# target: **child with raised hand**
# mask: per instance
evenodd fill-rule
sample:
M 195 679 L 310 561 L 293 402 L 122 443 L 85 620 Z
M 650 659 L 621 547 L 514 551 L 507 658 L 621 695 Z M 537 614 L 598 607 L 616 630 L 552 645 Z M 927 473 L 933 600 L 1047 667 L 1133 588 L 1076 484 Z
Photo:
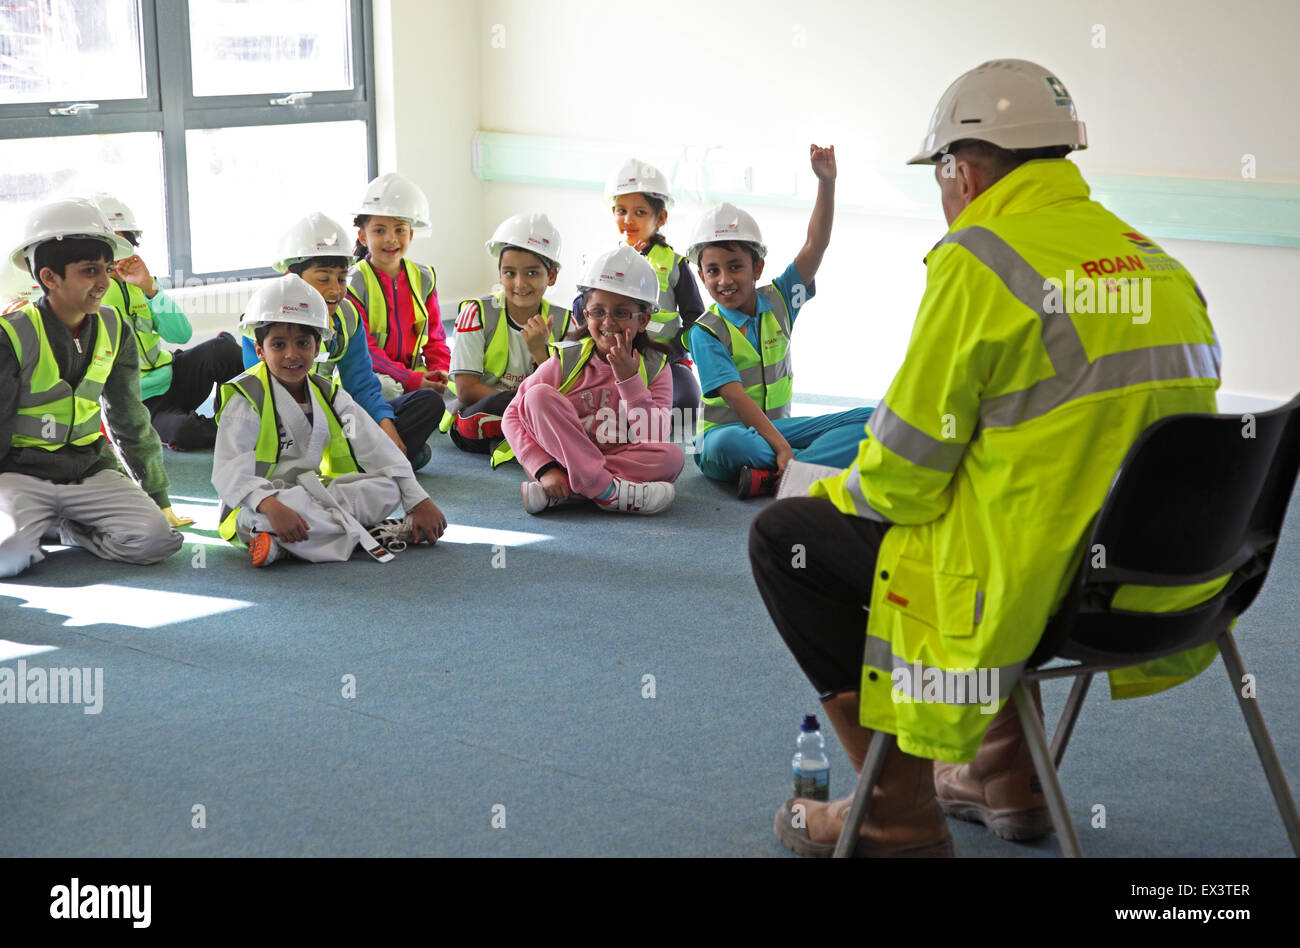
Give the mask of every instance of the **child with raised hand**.
M 829 242 L 833 217 L 836 170 L 834 149 L 811 145 L 809 162 L 820 184 L 805 243 L 794 260 L 771 284 L 756 287 L 764 269 L 766 249 L 754 217 L 727 202 L 707 210 L 698 222 L 688 255 L 697 265 L 704 287 L 715 302 L 691 330 L 690 345 L 705 392 L 693 457 L 703 473 L 711 479 L 736 482 L 741 499 L 775 492 L 778 480 L 791 459 L 843 469 L 856 458 L 872 408 L 806 418 L 791 418 L 792 372 L 789 351 L 791 329 L 805 301 L 815 296 L 814 280 Z
M 405 392 L 429 388 L 441 395 L 447 388 L 450 353 L 442 324 L 436 289 L 436 276 L 432 268 L 405 258 L 416 231 L 431 227 L 427 198 L 415 183 L 398 173 L 388 173 L 370 182 L 353 222 L 358 229 L 354 255 L 361 258 L 349 278 L 349 297 L 357 307 L 368 333 L 371 357 L 385 397 L 391 399 Z
M 681 446 L 670 442 L 672 389 L 666 348 L 649 340 L 646 329 L 658 300 L 658 281 L 652 267 L 631 248 L 623 245 L 594 259 L 579 284 L 587 323 L 579 343 L 558 346 L 556 354 L 521 383 L 502 420 L 503 430 L 524 468 L 535 478 L 520 485 L 525 511 L 536 514 L 573 496 L 589 497 L 600 509 L 645 514 L 658 513 L 670 507 L 676 493 L 672 484 L 685 464 Z
M 700 411 L 701 389 L 685 346 L 689 331 L 704 310 L 699 291 L 686 258 L 676 253 L 661 233 L 674 202 L 667 177 L 654 166 L 630 157 L 607 182 L 605 195 L 619 233 L 627 245 L 643 255 L 655 270 L 659 288 L 658 309 L 647 328 L 650 339 L 668 346 L 671 351 L 670 367 L 674 391 L 673 406 L 682 418 L 694 418 Z M 581 314 L 580 301 L 575 299 L 574 313 Z
M 454 443 L 464 451 L 490 454 L 493 468 L 514 456 L 502 433 L 501 418 L 523 380 L 550 358 L 550 346 L 563 340 L 571 325 L 571 312 L 544 299 L 545 288 L 555 285 L 560 265 L 560 236 L 545 214 L 518 214 L 501 223 L 486 245 L 487 252 L 498 259 L 499 291 L 460 303 L 451 368 L 460 405 L 450 434 Z
M 112 280 L 103 301 L 132 324 L 139 353 L 141 396 L 163 444 L 177 451 L 202 450 L 213 447 L 216 435 L 216 422 L 196 411 L 213 393 L 215 388 L 241 371 L 240 344 L 227 332 L 190 348 L 168 351 L 161 343 L 183 344 L 189 342 L 193 329 L 185 313 L 161 288 L 138 252 L 113 264 Z M 137 249 L 143 233 L 129 207 L 109 193 L 98 193 L 93 199 L 117 234 Z
M 392 559 L 385 547 L 412 542 L 436 542 L 446 528 L 446 520 L 417 481 L 408 461 L 376 423 L 333 381 L 311 374 L 322 337 L 329 333 L 329 314 L 323 297 L 297 275 L 290 274 L 263 285 L 250 299 L 243 321 L 254 328 L 260 364 L 224 385 L 212 479 L 222 503 L 219 530 L 225 540 L 247 542 L 253 565 L 265 566 L 288 554 L 316 562 L 347 560 L 359 543 L 378 561 Z M 384 522 L 400 505 L 408 512 L 403 522 Z
M 347 276 L 356 259 L 347 244 L 351 241 L 343 227 L 324 213 L 315 212 L 294 223 L 281 237 L 274 270 L 298 275 L 323 296 L 328 306 L 333 335 L 312 370 L 329 380 L 337 369 L 344 389 L 383 430 L 418 472 L 428 461 L 432 451 L 427 442 L 446 410 L 440 394 L 430 389 L 421 389 L 385 399 L 369 353 L 368 337 L 353 302 L 347 298 Z M 243 340 L 243 368 L 255 368 L 258 358 L 252 331 L 246 329 Z

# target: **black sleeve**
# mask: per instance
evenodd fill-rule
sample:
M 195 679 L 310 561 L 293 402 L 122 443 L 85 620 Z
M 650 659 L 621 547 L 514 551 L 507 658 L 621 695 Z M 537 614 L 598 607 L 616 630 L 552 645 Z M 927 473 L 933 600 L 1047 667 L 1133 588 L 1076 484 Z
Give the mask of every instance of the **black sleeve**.
M 678 264 L 679 274 L 675 294 L 679 314 L 683 322 L 683 333 L 687 331 L 704 312 L 700 291 L 688 260 L 684 258 Z

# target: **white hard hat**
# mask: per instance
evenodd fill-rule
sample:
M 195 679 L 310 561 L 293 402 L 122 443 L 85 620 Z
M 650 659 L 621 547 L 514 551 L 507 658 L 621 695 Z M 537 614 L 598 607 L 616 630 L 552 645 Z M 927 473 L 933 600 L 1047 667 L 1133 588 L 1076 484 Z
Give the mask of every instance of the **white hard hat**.
M 0 269 L 0 308 L 7 308 L 12 304 L 24 304 L 33 302 L 43 295 L 44 291 L 41 287 L 27 271 L 17 266 L 10 261 L 6 261 Z
M 75 238 L 100 240 L 110 245 L 114 261 L 133 255 L 135 251 L 130 243 L 117 235 L 95 203 L 84 199 L 65 199 L 40 206 L 30 213 L 22 229 L 23 237 L 9 257 L 15 266 L 34 275 L 33 259 L 35 248 L 48 241 Z
M 934 164 L 938 156 L 954 142 L 964 139 L 982 140 L 1008 150 L 1031 149 L 1059 146 L 1081 149 L 1087 148 L 1086 125 L 1078 119 L 1073 100 L 1061 82 L 1043 67 L 1025 60 L 1007 59 L 986 62 L 962 75 L 947 88 L 934 111 L 921 149 L 907 164 Z
M 766 257 L 767 251 L 756 221 L 749 213 L 732 204 L 724 202 L 706 210 L 696 222 L 686 256 L 698 267 L 700 251 L 707 245 L 712 243 L 737 241 L 755 244 L 760 257 Z
M 503 250 L 511 246 L 537 254 L 558 269 L 561 244 L 559 232 L 544 213 L 517 214 L 502 222 L 485 245 L 488 253 L 499 259 Z
M 115 197 L 105 192 L 99 192 L 91 199 L 99 208 L 114 231 L 135 233 L 139 237 L 143 232 L 137 223 L 134 214 L 127 205 Z
M 357 260 L 352 251 L 352 239 L 341 225 L 323 213 L 314 212 L 293 224 L 280 238 L 274 269 L 282 273 L 287 272 L 290 265 L 316 257 L 337 257 L 346 259 L 346 266 L 350 266 Z
M 250 298 L 240 321 L 240 326 L 250 328 L 273 323 L 293 323 L 311 327 L 320 331 L 322 344 L 331 340 L 333 335 L 326 301 L 317 290 L 296 274 L 292 273 L 266 281 Z
M 398 173 L 390 172 L 376 178 L 369 183 L 362 201 L 355 214 L 385 216 L 404 219 L 415 229 L 426 230 L 431 227 L 428 202 L 424 192 L 410 179 Z
M 624 243 L 614 249 L 599 255 L 588 265 L 577 285 L 578 291 L 603 290 L 622 295 L 645 303 L 649 313 L 658 312 L 659 288 L 658 276 L 652 265 L 640 254 Z
M 605 193 L 606 198 L 611 200 L 618 196 L 633 193 L 642 193 L 659 197 L 664 201 L 666 210 L 674 206 L 667 177 L 654 166 L 634 158 L 628 158 L 608 182 Z

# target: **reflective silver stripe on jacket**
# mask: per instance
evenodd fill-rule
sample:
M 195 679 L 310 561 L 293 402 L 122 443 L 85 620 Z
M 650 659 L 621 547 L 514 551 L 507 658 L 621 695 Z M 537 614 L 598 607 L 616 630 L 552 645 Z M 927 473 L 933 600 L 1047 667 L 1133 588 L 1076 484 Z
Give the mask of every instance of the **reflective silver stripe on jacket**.
M 948 234 L 936 246 L 958 243 L 991 270 L 1020 302 L 1039 315 L 1042 339 L 1055 375 L 1019 391 L 983 399 L 980 406 L 980 427 L 1011 427 L 1042 416 L 1078 398 L 1143 383 L 1191 378 L 1218 379 L 1221 353 L 1217 343 L 1183 343 L 1148 347 L 1104 355 L 1090 361 L 1072 319 L 1065 312 L 1059 289 L 1045 290 L 1052 284 L 1003 239 L 985 227 L 973 226 Z
M 265 390 L 260 379 L 250 372 L 239 376 L 231 380 L 230 384 L 243 393 L 250 401 L 256 411 L 259 418 L 259 438 L 260 436 L 260 421 L 262 413 L 265 409 Z M 258 461 L 255 456 L 255 475 L 261 478 L 267 479 L 274 466 L 274 462 Z
M 943 669 L 916 661 L 909 662 L 894 653 L 890 642 L 868 634 L 864 657 L 864 665 L 887 671 L 895 688 L 908 697 L 917 700 L 936 686 L 943 698 L 964 698 L 960 700 L 933 702 L 954 705 L 976 705 L 991 700 L 1000 702 L 1009 698 L 1025 667 L 1025 660 L 996 668 L 977 669 Z M 894 674 L 902 669 L 906 674 Z
M 937 439 L 916 428 L 894 413 L 883 401 L 871 415 L 868 424 L 870 435 L 891 451 L 916 464 L 946 473 L 952 473 L 957 469 L 968 445 L 962 442 Z

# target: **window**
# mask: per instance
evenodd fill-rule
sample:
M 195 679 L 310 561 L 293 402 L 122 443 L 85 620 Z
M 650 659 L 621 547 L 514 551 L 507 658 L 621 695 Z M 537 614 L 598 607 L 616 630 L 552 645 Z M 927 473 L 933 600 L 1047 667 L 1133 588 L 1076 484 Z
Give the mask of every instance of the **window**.
M 172 275 L 177 284 L 191 277 L 269 275 L 279 234 L 299 217 L 318 209 L 346 224 L 375 167 L 371 0 L 0 0 L 0 220 L 6 253 L 29 208 L 55 198 L 110 192 L 131 206 L 143 231 L 142 254 L 155 273 Z

